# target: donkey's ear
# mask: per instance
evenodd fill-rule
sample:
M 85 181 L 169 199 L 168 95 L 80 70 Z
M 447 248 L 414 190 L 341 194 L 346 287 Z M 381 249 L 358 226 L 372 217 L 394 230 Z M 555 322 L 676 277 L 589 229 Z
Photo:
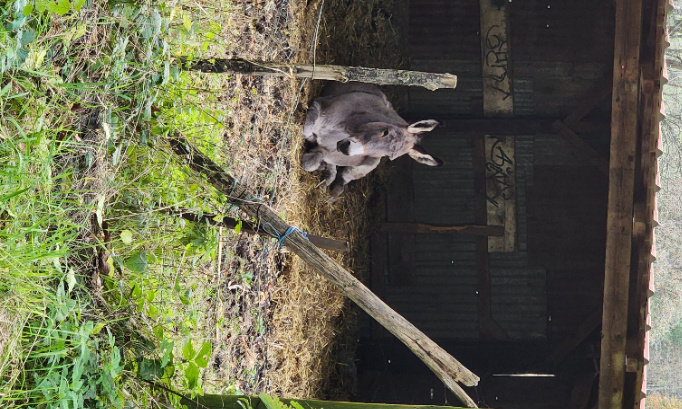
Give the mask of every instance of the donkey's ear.
M 434 129 L 434 128 L 440 124 L 436 120 L 431 119 L 427 120 L 424 120 L 416 122 L 408 126 L 407 130 L 411 133 L 419 133 L 428 132 Z
M 432 156 L 425 151 L 424 148 L 419 145 L 415 145 L 409 152 L 408 150 L 408 155 L 417 162 L 428 166 L 439 167 L 443 165 L 443 161 L 439 159 Z

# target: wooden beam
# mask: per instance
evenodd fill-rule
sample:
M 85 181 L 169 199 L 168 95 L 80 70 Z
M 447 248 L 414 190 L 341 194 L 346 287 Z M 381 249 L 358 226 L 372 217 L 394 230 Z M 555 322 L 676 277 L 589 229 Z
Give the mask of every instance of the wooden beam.
M 574 386 L 570 395 L 568 404 L 565 408 L 569 409 L 587 409 L 591 395 L 597 376 L 595 373 L 585 373 L 577 376 L 574 382 Z
M 175 154 L 186 160 L 191 169 L 204 175 L 210 184 L 223 193 L 245 213 L 256 220 L 259 225 L 269 224 L 274 232 L 281 236 L 283 244 L 298 255 L 321 275 L 333 284 L 361 308 L 399 339 L 428 366 L 443 383 L 452 392 L 468 407 L 476 407 L 476 403 L 464 391 L 458 382 L 468 386 L 478 385 L 479 378 L 412 324 L 377 297 L 355 277 L 309 241 L 300 231 L 295 230 L 266 205 L 252 200 L 253 195 L 248 188 L 240 184 L 219 166 L 190 144 L 184 137 L 175 136 L 169 139 L 170 146 Z
M 612 114 L 607 222 L 602 339 L 598 405 L 599 409 L 623 409 L 626 352 L 628 299 L 631 263 L 634 186 L 634 174 L 639 127 L 638 118 L 639 113 L 640 45 L 642 30 L 642 2 L 638 0 L 616 0 L 615 5 L 615 35 L 612 106 Z
M 493 118 L 447 118 L 439 117 L 440 129 L 444 129 L 450 132 L 500 135 L 498 134 L 520 135 L 553 134 L 557 132 L 553 125 L 557 118 L 535 117 Z M 584 133 L 589 133 L 606 134 L 610 132 L 610 123 L 606 121 L 601 122 L 595 121 L 582 121 L 571 125 L 571 129 L 579 134 Z M 414 118 L 414 120 L 408 120 L 408 124 L 416 121 L 420 118 Z
M 541 370 L 550 370 L 555 368 L 591 334 L 599 328 L 602 318 L 602 309 L 598 308 L 593 312 L 576 328 L 572 332 L 570 336 L 566 338 L 553 349 L 546 357 L 543 363 L 536 369 Z
M 474 225 L 462 225 L 440 226 L 418 223 L 386 222 L 381 225 L 381 230 L 385 232 L 404 232 L 426 234 L 455 234 L 479 236 L 492 236 L 499 237 L 504 235 L 504 226 Z
M 457 76 L 447 73 L 430 73 L 415 71 L 329 65 L 292 64 L 252 61 L 237 58 L 233 59 L 226 59 L 222 58 L 191 60 L 186 57 L 178 57 L 182 69 L 210 73 L 240 73 L 252 75 L 275 76 L 292 76 L 317 80 L 330 80 L 342 82 L 359 82 L 383 85 L 419 86 L 432 90 L 444 88 L 457 88 Z
M 608 77 L 600 82 L 597 87 L 586 94 L 577 105 L 575 109 L 570 114 L 564 118 L 563 123 L 571 128 L 576 124 L 590 112 L 593 110 L 595 106 L 605 98 L 612 93 L 613 87 L 613 81 L 612 77 Z
M 554 122 L 553 127 L 555 131 L 560 134 L 572 145 L 586 156 L 590 162 L 600 170 L 604 175 L 609 175 L 609 162 L 598 153 L 572 130 L 561 121 L 558 120 Z

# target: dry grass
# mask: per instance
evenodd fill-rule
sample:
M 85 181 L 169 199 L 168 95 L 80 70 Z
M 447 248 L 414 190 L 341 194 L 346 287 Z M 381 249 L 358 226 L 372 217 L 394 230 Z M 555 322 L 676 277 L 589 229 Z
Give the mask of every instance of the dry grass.
M 207 392 L 221 392 L 230 387 L 245 393 L 268 392 L 287 397 L 347 397 L 354 381 L 353 336 L 355 313 L 343 295 L 295 256 L 278 255 L 276 246 L 258 239 L 226 235 L 222 240 L 224 265 L 220 299 L 207 306 L 215 322 L 224 317 L 224 326 L 215 331 L 213 368 L 205 377 Z M 308 104 L 319 91 L 320 85 L 291 78 L 261 78 L 236 75 L 210 87 L 224 90 L 217 109 L 227 113 L 225 146 L 218 154 L 220 162 L 242 183 L 252 187 L 254 198 L 269 204 L 290 223 L 309 233 L 350 241 L 352 251 L 349 255 L 329 254 L 361 278 L 368 269 L 369 213 L 366 206 L 373 190 L 370 178 L 357 182 L 333 205 L 318 175 L 303 172 L 298 164 L 304 145 L 301 130 Z M 308 62 L 391 67 L 400 67 L 403 61 L 397 51 L 399 30 L 390 10 L 391 2 L 330 0 L 305 2 L 293 0 L 269 0 L 231 4 L 205 2 L 182 6 L 201 21 L 219 23 L 220 41 L 226 48 L 212 44 L 201 57 L 236 56 L 252 60 L 287 62 Z M 203 85 L 216 80 L 205 76 L 198 76 Z

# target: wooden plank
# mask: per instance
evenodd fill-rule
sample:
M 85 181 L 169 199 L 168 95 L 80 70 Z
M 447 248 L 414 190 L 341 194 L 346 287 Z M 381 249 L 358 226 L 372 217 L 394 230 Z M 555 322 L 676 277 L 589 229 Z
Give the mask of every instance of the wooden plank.
M 493 226 L 504 226 L 504 233 L 503 237 L 488 237 L 488 251 L 493 252 L 514 252 L 517 246 L 516 237 L 516 170 L 514 142 L 514 137 L 493 136 L 485 135 L 485 152 L 487 224 Z
M 616 11 L 614 59 L 614 79 L 612 101 L 612 132 L 611 139 L 608 200 L 602 340 L 598 404 L 599 409 L 622 409 L 624 396 L 628 301 L 631 264 L 634 178 L 638 133 L 640 61 L 640 46 L 642 27 L 642 2 L 637 0 L 617 0 L 615 4 Z
M 531 135 L 540 134 L 553 134 L 557 132 L 553 125 L 557 118 L 533 117 L 499 118 L 449 118 L 440 116 L 439 119 L 440 125 L 439 129 L 447 131 L 451 130 L 460 133 L 493 134 Z M 609 122 L 587 121 L 582 121 L 572 125 L 571 129 L 577 133 L 590 133 L 605 134 L 611 131 Z M 408 124 L 420 119 L 416 117 L 413 121 L 408 120 Z
M 512 90 L 510 38 L 509 8 L 505 2 L 496 2 L 489 0 L 480 0 L 480 15 L 482 62 L 483 99 L 483 109 L 486 117 L 507 117 L 513 115 L 513 99 Z
M 570 395 L 568 404 L 565 408 L 569 409 L 587 409 L 590 399 L 594 384 L 597 378 L 596 373 L 585 373 L 578 376 L 574 383 L 574 386 Z
M 600 82 L 595 89 L 589 92 L 585 96 L 578 104 L 574 110 L 567 116 L 566 116 L 562 122 L 567 126 L 572 127 L 576 124 L 590 112 L 593 110 L 596 105 L 609 95 L 611 94 L 613 86 L 613 81 L 612 77 L 609 77 Z
M 412 324 L 382 301 L 355 277 L 313 244 L 299 231 L 295 230 L 264 203 L 251 200 L 254 196 L 247 187 L 240 184 L 219 166 L 190 144 L 183 136 L 170 137 L 169 143 L 174 153 L 184 159 L 192 170 L 201 173 L 212 186 L 223 193 L 245 213 L 256 220 L 260 226 L 268 222 L 273 230 L 283 237 L 282 241 L 290 250 L 298 255 L 321 275 L 335 286 L 406 345 L 412 352 L 424 362 L 445 385 L 451 391 L 468 407 L 476 407 L 476 403 L 464 391 L 458 382 L 468 386 L 476 386 L 480 379 Z
M 480 13 L 482 64 L 483 105 L 484 117 L 513 117 L 513 105 L 511 63 L 509 8 L 506 2 L 494 2 L 490 0 L 480 0 Z M 488 218 L 486 222 L 490 225 L 502 225 L 505 229 L 505 234 L 502 238 L 488 237 L 489 252 L 510 252 L 516 250 L 516 201 L 514 159 L 514 136 L 504 136 L 508 133 L 492 137 L 485 135 L 486 194 Z
M 492 236 L 499 237 L 504 235 L 504 228 L 501 226 L 475 225 L 438 226 L 429 224 L 415 223 L 386 222 L 381 225 L 381 230 L 385 232 L 404 232 L 426 234 L 456 234 L 480 236 Z
M 573 332 L 570 337 L 565 338 L 565 340 L 555 347 L 546 357 L 544 361 L 538 369 L 546 370 L 550 370 L 555 368 L 590 335 L 599 328 L 602 318 L 602 309 L 598 308 L 585 319 Z
M 563 136 L 573 146 L 584 154 L 592 164 L 598 168 L 603 174 L 608 175 L 609 173 L 609 165 L 608 160 L 604 158 L 598 153 L 588 144 L 570 128 L 558 119 L 553 125 L 554 130 Z

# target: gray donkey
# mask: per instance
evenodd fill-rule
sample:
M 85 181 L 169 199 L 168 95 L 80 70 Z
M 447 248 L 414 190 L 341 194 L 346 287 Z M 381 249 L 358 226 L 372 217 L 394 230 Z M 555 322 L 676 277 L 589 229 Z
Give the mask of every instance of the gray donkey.
M 346 184 L 366 175 L 378 166 L 382 157 L 387 156 L 391 160 L 406 154 L 418 162 L 430 166 L 441 166 L 443 162 L 427 153 L 419 144 L 420 134 L 433 130 L 439 123 L 434 120 L 422 120 L 409 125 L 394 110 L 384 94 L 376 86 L 360 83 L 332 83 L 326 86 L 321 97 L 315 99 L 307 112 L 306 122 L 303 131 L 306 141 L 318 144 L 302 156 L 302 168 L 309 172 L 320 170 L 326 170 L 325 184 L 329 186 L 331 195 L 335 198 L 342 193 Z

